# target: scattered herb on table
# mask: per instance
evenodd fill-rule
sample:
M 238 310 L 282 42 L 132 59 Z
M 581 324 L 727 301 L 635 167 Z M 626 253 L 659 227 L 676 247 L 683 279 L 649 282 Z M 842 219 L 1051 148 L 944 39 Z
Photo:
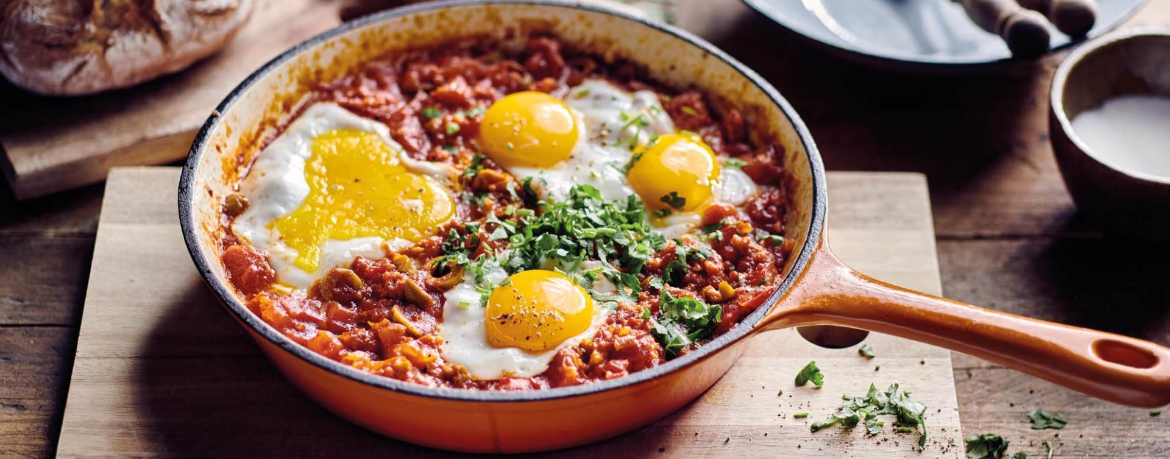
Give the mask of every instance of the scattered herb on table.
M 868 359 L 872 359 L 876 357 L 876 355 L 871 347 L 867 344 L 863 344 L 858 350 L 858 354 Z
M 1043 409 L 1037 409 L 1028 414 L 1028 416 L 1032 422 L 1032 430 L 1053 429 L 1063 429 L 1068 422 L 1067 417 L 1061 413 L 1050 413 Z
M 793 415 L 794 418 L 799 419 L 807 418 L 810 414 L 807 412 L 798 412 Z
M 803 386 L 811 381 L 818 388 L 823 386 L 824 376 L 816 365 L 814 361 L 810 361 L 797 375 L 795 379 L 795 386 Z
M 1161 415 L 1162 411 L 1159 409 L 1153 409 L 1155 410 L 1150 410 L 1149 413 L 1150 416 L 1157 416 Z
M 864 421 L 868 435 L 876 435 L 880 433 L 885 422 L 877 418 L 881 415 L 895 415 L 895 431 L 901 433 L 912 433 L 916 431 L 920 433 L 917 444 L 920 448 L 924 448 L 927 435 L 924 417 L 926 408 L 922 403 L 910 400 L 910 393 L 899 389 L 899 384 L 893 384 L 884 392 L 879 391 L 872 383 L 866 396 L 853 397 L 844 396 L 845 403 L 829 418 L 813 423 L 810 427 L 813 432 L 838 424 L 847 427 L 853 427 Z
M 972 435 L 965 438 L 966 448 L 966 452 L 968 459 L 983 459 L 988 458 L 999 459 L 1003 458 L 1010 443 L 999 435 L 990 433 L 979 435 Z
M 1054 449 L 1050 442 L 1046 439 L 1045 439 L 1041 441 L 1047 449 L 1047 458 L 1045 459 L 1052 459 L 1054 451 Z

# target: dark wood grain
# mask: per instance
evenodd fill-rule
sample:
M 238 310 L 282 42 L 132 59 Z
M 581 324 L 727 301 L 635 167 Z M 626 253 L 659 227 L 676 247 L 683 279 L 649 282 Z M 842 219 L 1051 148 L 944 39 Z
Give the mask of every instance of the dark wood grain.
M 63 410 L 63 403 L 73 361 L 73 352 L 77 336 L 76 329 L 71 327 L 0 326 L 0 458 L 40 458 L 52 455 Z
M 1007 75 L 941 76 L 906 75 L 865 68 L 821 53 L 744 7 L 739 0 L 684 0 L 679 13 L 680 24 L 715 42 L 768 78 L 795 105 L 814 134 L 830 169 L 925 171 L 930 182 L 944 291 L 953 298 L 1034 317 L 1104 328 L 1170 344 L 1167 284 L 1156 277 L 1170 271 L 1170 257 L 1102 237 L 1093 224 L 1080 218 L 1064 190 L 1047 142 L 1046 91 L 1057 57 Z M 53 453 L 76 336 L 75 322 L 82 300 L 102 189 L 92 188 L 17 204 L 0 196 L 0 386 L 0 457 L 47 457 Z M 1098 402 L 1019 373 L 955 353 L 955 377 L 965 433 L 999 432 L 1029 452 L 1029 457 L 1044 457 L 1040 438 L 1052 438 L 1057 431 L 1030 431 L 1025 414 L 1036 406 L 1066 412 L 1072 421 L 1057 441 L 1057 457 L 1170 458 L 1170 414 L 1150 418 L 1147 412 Z M 1170 25 L 1170 1 L 1153 0 L 1129 23 Z

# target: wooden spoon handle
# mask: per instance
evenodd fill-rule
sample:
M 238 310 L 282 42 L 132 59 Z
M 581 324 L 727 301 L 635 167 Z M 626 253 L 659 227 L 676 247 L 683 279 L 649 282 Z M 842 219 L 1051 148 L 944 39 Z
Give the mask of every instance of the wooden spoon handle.
M 1150 408 L 1170 404 L 1170 349 L 1145 341 L 1118 335 L 1020 317 L 900 288 L 857 273 L 843 264 L 822 244 L 802 277 L 783 300 L 760 323 L 759 330 L 808 325 L 832 325 L 858 328 L 924 342 L 969 354 L 1022 371 L 1098 398 L 1121 404 Z
M 1019 0 L 1020 5 L 1026 8 L 1040 12 L 1050 20 L 1055 27 L 1063 33 L 1074 38 L 1081 37 L 1087 34 L 1094 26 L 1097 15 L 1097 5 L 1095 0 Z
M 999 35 L 1005 42 L 1014 56 L 1027 58 L 1041 56 L 1049 49 L 1050 35 L 1047 19 L 1040 13 L 1024 8 L 1014 0 L 954 0 L 962 4 L 969 17 L 981 28 L 991 33 Z

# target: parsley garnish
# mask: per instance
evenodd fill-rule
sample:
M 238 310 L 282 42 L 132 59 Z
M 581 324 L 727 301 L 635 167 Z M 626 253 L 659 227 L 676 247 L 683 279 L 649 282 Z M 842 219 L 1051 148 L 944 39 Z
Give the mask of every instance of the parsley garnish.
M 965 438 L 966 448 L 966 452 L 968 459 L 980 459 L 991 458 L 998 459 L 1003 458 L 1010 442 L 997 434 L 987 433 L 980 435 L 972 435 Z
M 681 350 L 694 343 L 711 336 L 714 331 L 715 324 L 721 321 L 722 309 L 719 305 L 709 305 L 702 301 L 687 297 L 675 297 L 668 292 L 662 291 L 659 298 L 659 315 L 656 319 L 652 319 L 652 326 L 651 333 L 660 343 L 666 351 L 668 359 L 678 355 Z
M 660 198 L 660 202 L 665 203 L 676 210 L 682 210 L 686 203 L 686 199 L 678 195 L 677 191 L 672 191 L 665 195 Z
M 683 106 L 681 109 L 682 112 L 688 115 L 694 116 L 698 115 L 698 113 L 694 108 L 687 106 Z
M 538 268 L 547 260 L 554 260 L 565 266 L 570 266 L 583 260 L 598 260 L 603 266 L 602 274 L 619 286 L 637 293 L 641 287 L 636 276 L 653 254 L 665 247 L 666 239 L 652 233 L 646 219 L 646 209 L 634 195 L 625 200 L 605 201 L 596 188 L 586 185 L 575 185 L 570 189 L 567 201 L 553 203 L 540 201 L 536 204 L 542 211 L 521 216 L 515 231 L 509 233 L 510 252 L 502 266 L 511 273 Z M 524 180 L 525 198 L 534 200 L 536 195 L 531 186 L 531 180 Z
M 421 116 L 425 119 L 429 120 L 439 118 L 442 116 L 442 112 L 436 107 L 427 107 L 420 112 Z
M 691 259 L 705 259 L 710 257 L 711 253 L 707 247 L 701 246 L 689 248 L 683 245 L 681 241 L 676 239 L 675 253 L 676 258 L 667 264 L 663 272 L 663 278 L 667 284 L 677 286 L 681 286 L 684 276 L 689 269 L 688 261 Z
M 577 99 L 581 99 L 587 97 L 591 94 L 591 91 L 586 89 L 587 90 L 581 90 L 576 93 L 575 96 Z
M 1063 429 L 1068 422 L 1067 417 L 1061 413 L 1050 413 L 1043 409 L 1037 409 L 1028 414 L 1028 416 L 1032 422 L 1032 430 L 1054 429 Z
M 485 113 L 485 109 L 481 107 L 476 107 L 469 110 L 462 112 L 462 116 L 469 118 L 475 118 Z
M 624 173 L 628 173 L 635 163 L 643 156 L 644 152 L 639 152 L 631 156 L 633 157 L 623 166 L 622 171 Z
M 809 414 L 808 412 L 800 412 L 793 414 L 793 418 L 800 419 L 806 418 L 810 415 Z
M 463 171 L 462 176 L 466 178 L 473 178 L 476 174 L 484 168 L 482 163 L 486 157 L 478 153 L 474 153 L 472 159 L 472 160 L 468 167 Z
M 446 135 L 454 135 L 460 131 L 460 127 L 457 123 L 453 122 L 448 122 L 446 125 Z
M 745 161 L 735 158 L 730 158 L 724 161 L 724 166 L 734 169 L 741 169 L 746 163 Z
M 895 424 L 897 433 L 921 432 L 917 443 L 920 449 L 924 448 L 926 439 L 926 430 L 924 416 L 926 408 L 923 404 L 911 400 L 908 392 L 900 390 L 898 384 L 891 385 L 886 392 L 879 392 L 872 383 L 866 396 L 854 397 L 844 396 L 845 403 L 830 418 L 813 423 L 810 427 L 813 432 L 838 424 L 847 427 L 857 426 L 863 419 L 868 434 L 875 435 L 880 433 L 884 422 L 876 418 L 880 415 L 891 415 L 896 416 Z
M 1047 449 L 1047 458 L 1045 459 L 1052 459 L 1054 451 L 1054 449 L 1050 442 L 1046 439 L 1043 439 L 1042 442 Z
M 709 233 L 721 230 L 726 224 L 725 220 L 722 219 L 712 224 L 702 226 L 701 231 L 705 233 Z
M 1150 416 L 1158 416 L 1162 414 L 1162 411 L 1159 409 L 1153 409 L 1155 410 L 1150 410 L 1149 413 Z
M 795 386 L 803 386 L 810 381 L 819 388 L 823 386 L 823 375 L 814 361 L 806 365 L 797 375 L 795 379 Z
M 653 212 L 654 216 L 658 218 L 664 218 L 670 216 L 673 212 L 669 209 L 658 209 Z
M 868 358 L 866 359 L 871 359 L 877 357 L 873 350 L 868 344 L 863 344 L 858 351 L 859 355 Z

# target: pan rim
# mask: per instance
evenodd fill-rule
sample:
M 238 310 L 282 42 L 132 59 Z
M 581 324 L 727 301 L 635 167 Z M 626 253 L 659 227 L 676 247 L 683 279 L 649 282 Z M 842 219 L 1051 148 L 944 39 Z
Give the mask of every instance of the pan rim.
M 264 64 L 235 87 L 215 109 L 196 135 L 180 176 L 178 198 L 180 226 L 187 249 L 201 275 L 223 306 L 252 331 L 280 349 L 321 370 L 375 388 L 408 395 L 448 401 L 490 403 L 538 402 L 585 397 L 650 382 L 690 366 L 724 349 L 752 332 L 757 324 L 793 286 L 805 271 L 822 238 L 827 207 L 827 190 L 823 161 L 807 127 L 786 99 L 757 73 L 706 41 L 686 31 L 602 7 L 565 0 L 448 0 L 408 6 L 385 11 L 344 23 L 298 44 Z M 430 387 L 364 372 L 330 359 L 294 342 L 252 314 L 229 287 L 213 275 L 210 261 L 204 256 L 192 210 L 196 172 L 202 155 L 207 149 L 211 134 L 236 102 L 261 79 L 283 64 L 324 41 L 373 24 L 418 13 L 454 8 L 482 7 L 490 5 L 521 5 L 566 8 L 613 16 L 674 36 L 724 62 L 762 91 L 787 117 L 804 149 L 809 164 L 812 195 L 808 231 L 790 271 L 766 302 L 730 331 L 705 344 L 694 351 L 658 366 L 608 381 L 557 388 L 519 391 L 493 391 Z

